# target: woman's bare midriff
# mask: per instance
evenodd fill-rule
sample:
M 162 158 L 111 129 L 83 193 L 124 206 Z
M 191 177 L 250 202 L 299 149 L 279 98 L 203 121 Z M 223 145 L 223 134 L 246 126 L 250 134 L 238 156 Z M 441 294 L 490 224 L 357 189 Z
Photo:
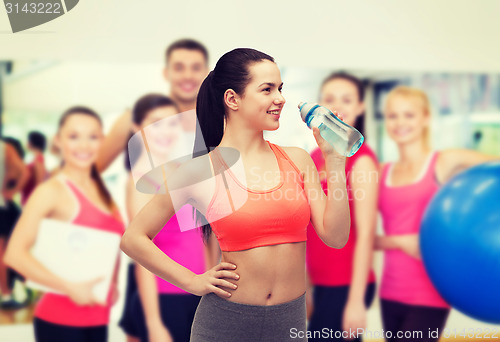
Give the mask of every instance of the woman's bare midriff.
M 225 299 L 234 302 L 255 305 L 274 305 L 284 303 L 300 297 L 306 291 L 306 277 L 305 262 L 306 242 L 298 242 L 252 248 L 244 251 L 222 252 L 222 261 L 237 264 L 236 272 L 241 277 L 237 280 L 233 279 L 226 279 L 239 287 L 235 290 L 222 287 L 233 295 Z

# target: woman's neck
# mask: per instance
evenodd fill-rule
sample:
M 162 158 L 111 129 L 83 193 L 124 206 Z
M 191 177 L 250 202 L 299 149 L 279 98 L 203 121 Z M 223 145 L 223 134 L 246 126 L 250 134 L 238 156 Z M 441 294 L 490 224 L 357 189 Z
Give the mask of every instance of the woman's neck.
M 64 165 L 61 171 L 64 175 L 75 183 L 83 187 L 91 186 L 93 182 L 93 180 L 91 174 L 91 168 L 85 169 L 80 168 L 69 165 Z
M 425 159 L 431 151 L 431 148 L 425 144 L 424 140 L 420 139 L 416 141 L 398 145 L 399 154 L 399 158 L 398 163 L 404 165 L 408 165 L 420 163 L 422 159 Z
M 236 127 L 236 124 L 230 123 L 232 122 L 227 122 L 223 137 L 219 146 L 227 147 L 231 147 L 236 149 L 243 155 L 247 155 L 255 153 L 253 152 L 259 153 L 258 151 L 267 146 L 263 136 L 263 131 L 258 131 L 251 129 L 247 127 Z

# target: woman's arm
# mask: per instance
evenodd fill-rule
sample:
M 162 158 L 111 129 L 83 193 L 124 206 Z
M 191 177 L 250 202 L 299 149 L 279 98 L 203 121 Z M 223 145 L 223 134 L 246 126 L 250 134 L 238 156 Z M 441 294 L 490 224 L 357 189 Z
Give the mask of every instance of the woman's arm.
M 144 314 L 145 315 L 146 327 L 148 331 L 149 341 L 166 341 L 170 335 L 170 333 L 163 323 L 161 315 L 161 311 L 159 301 L 159 295 L 156 280 L 154 274 L 153 274 L 140 265 L 136 265 L 136 271 L 135 275 L 137 281 L 138 291 Z
M 73 301 L 80 305 L 101 304 L 106 304 L 97 301 L 92 294 L 92 289 L 95 284 L 103 279 L 97 279 L 81 283 L 74 283 L 58 277 L 31 255 L 30 251 L 35 242 L 39 226 L 42 219 L 49 216 L 52 211 L 57 207 L 58 191 L 56 183 L 53 182 L 49 183 L 45 183 L 36 188 L 26 204 L 10 239 L 4 259 L 5 263 L 29 279 L 70 296 Z
M 380 236 L 375 237 L 375 249 L 377 250 L 398 249 L 413 257 L 417 259 L 421 259 L 419 240 L 419 234 L 401 234 L 403 235 Z
M 296 148 L 288 148 L 295 154 L 298 161 L 297 165 L 303 174 L 304 182 L 304 187 L 311 209 L 311 221 L 318 235 L 323 242 L 330 247 L 337 248 L 341 248 L 347 243 L 349 235 L 350 219 L 348 197 L 346 187 L 345 164 L 346 158 L 338 154 L 320 135 L 318 129 L 314 127 L 313 132 L 319 147 L 322 150 L 325 161 L 325 166 L 328 191 L 328 196 L 326 196 L 321 186 L 317 169 L 312 159 L 308 153 L 302 149 Z
M 136 269 L 135 274 L 140 301 L 142 306 L 148 331 L 151 341 L 159 341 L 168 339 L 164 336 L 170 334 L 162 322 L 157 283 L 154 275 L 146 269 L 140 265 L 136 265 Z M 127 213 L 131 221 L 143 207 L 152 199 L 152 195 L 139 192 L 135 187 L 132 177 L 129 177 L 127 185 Z
M 354 330 L 365 327 L 366 321 L 365 295 L 367 282 L 372 263 L 373 249 L 375 236 L 377 213 L 378 187 L 378 168 L 374 161 L 368 156 L 363 156 L 356 161 L 349 175 L 351 187 L 351 196 L 355 200 L 354 211 L 357 233 L 357 238 L 354 251 L 353 268 L 351 283 L 346 306 L 344 311 L 343 324 L 344 330 L 349 331 L 350 328 Z
M 132 113 L 130 110 L 126 110 L 114 123 L 110 131 L 106 136 L 104 141 L 100 149 L 98 159 L 96 163 L 97 167 L 100 172 L 104 172 L 120 153 L 122 153 L 127 145 L 132 129 Z
M 129 256 L 147 269 L 174 285 L 186 290 L 195 274 L 191 271 L 175 262 L 159 249 L 152 241 L 152 240 L 175 213 L 173 204 L 169 192 L 165 194 L 157 194 L 143 207 L 137 213 L 133 218 L 122 238 L 120 248 Z M 188 202 L 186 198 L 182 203 Z
M 463 149 L 448 149 L 440 152 L 437 163 L 437 174 L 443 184 L 450 180 L 454 176 L 460 172 L 476 165 L 491 161 L 500 160 L 500 156 L 487 155 L 473 150 Z
M 239 276 L 235 273 L 224 269 L 234 270 L 237 266 L 224 262 L 201 275 L 197 275 L 188 269 L 177 263 L 161 251 L 152 241 L 154 237 L 175 213 L 173 202 L 166 185 L 167 194 L 158 194 L 141 209 L 132 221 L 122 238 L 120 247 L 126 254 L 150 271 L 173 285 L 196 295 L 201 295 L 212 292 L 224 297 L 231 296 L 229 292 L 223 290 L 216 286 L 226 286 L 234 289 L 236 285 L 220 278 L 232 278 L 236 280 Z M 190 161 L 180 166 L 168 180 L 168 186 L 177 189 L 186 189 L 182 191 L 176 190 L 175 207 L 179 208 L 191 201 L 191 187 L 181 185 L 192 183 L 194 179 L 198 179 L 196 174 L 197 170 Z
M 34 171 L 35 181 L 35 185 L 39 185 L 40 184 L 45 180 L 47 172 L 44 165 L 42 161 L 38 160 L 36 161 L 35 161 L 33 169 Z

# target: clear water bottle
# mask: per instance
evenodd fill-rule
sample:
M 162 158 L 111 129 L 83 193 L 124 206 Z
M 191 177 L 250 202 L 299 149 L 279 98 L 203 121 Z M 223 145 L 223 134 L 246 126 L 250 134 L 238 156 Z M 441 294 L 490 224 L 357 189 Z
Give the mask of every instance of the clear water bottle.
M 316 127 L 318 128 L 322 137 L 333 146 L 336 151 L 345 156 L 349 157 L 355 154 L 361 146 L 364 140 L 363 135 L 357 130 L 336 117 L 331 111 L 324 107 L 314 103 L 301 102 L 298 107 L 299 107 L 301 118 L 306 123 L 309 128 Z

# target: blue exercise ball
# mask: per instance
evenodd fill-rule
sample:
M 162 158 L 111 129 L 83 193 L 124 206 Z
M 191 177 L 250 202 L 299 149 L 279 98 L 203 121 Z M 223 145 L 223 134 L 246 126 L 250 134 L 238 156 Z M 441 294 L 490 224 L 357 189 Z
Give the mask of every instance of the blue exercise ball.
M 420 245 L 424 264 L 431 280 L 442 297 L 456 309 L 476 319 L 492 323 L 500 323 L 500 162 L 490 162 L 473 167 L 459 174 L 440 189 L 429 204 L 423 217 L 420 236 Z

